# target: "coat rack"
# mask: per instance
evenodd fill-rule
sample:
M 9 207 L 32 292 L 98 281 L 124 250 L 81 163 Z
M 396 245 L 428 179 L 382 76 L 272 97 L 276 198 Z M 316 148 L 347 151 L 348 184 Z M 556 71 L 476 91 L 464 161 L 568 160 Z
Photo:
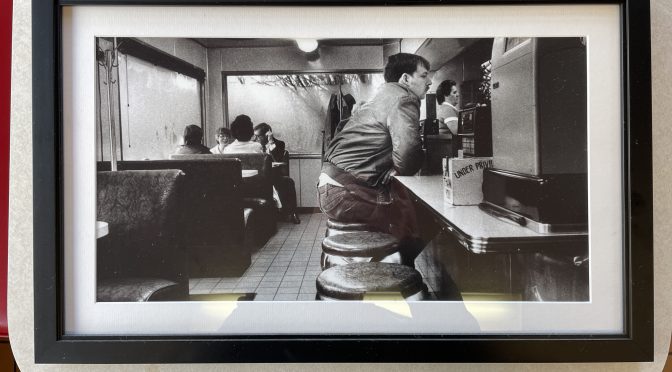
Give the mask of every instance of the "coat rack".
M 111 171 L 117 171 L 116 137 L 114 118 L 112 111 L 112 103 L 111 96 L 113 92 L 112 85 L 118 81 L 113 80 L 113 69 L 118 67 L 118 51 L 117 38 L 113 38 L 113 48 L 104 51 L 104 59 L 98 63 L 105 68 L 106 72 L 108 93 L 107 95 L 109 127 L 109 131 L 111 164 Z

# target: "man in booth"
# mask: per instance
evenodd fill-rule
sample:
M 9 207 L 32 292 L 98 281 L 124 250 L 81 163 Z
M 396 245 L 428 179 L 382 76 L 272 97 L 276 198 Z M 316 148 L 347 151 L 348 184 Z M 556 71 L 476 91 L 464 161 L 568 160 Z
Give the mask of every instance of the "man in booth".
M 193 125 L 189 125 L 185 127 L 183 134 L 183 140 L 184 144 L 180 146 L 176 149 L 175 154 L 210 154 L 210 149 L 202 144 L 203 136 L 203 131 L 200 126 Z
M 299 224 L 300 220 L 296 211 L 297 205 L 295 185 L 294 181 L 286 174 L 279 172 L 274 172 L 274 186 L 276 189 L 282 205 L 281 212 L 282 216 L 295 224 Z M 285 159 L 285 142 L 275 138 L 270 125 L 266 123 L 260 123 L 254 127 L 254 139 L 261 144 L 264 152 L 272 156 L 274 162 L 285 162 L 289 159 Z M 288 164 L 285 164 L 280 166 L 287 170 Z
M 431 84 L 429 76 L 429 61 L 415 54 L 399 53 L 389 57 L 384 70 L 385 83 L 373 98 L 354 113 L 345 127 L 333 139 L 325 152 L 324 161 L 318 184 L 320 207 L 329 218 L 344 222 L 363 222 L 394 235 L 401 240 L 402 258 L 406 263 L 411 263 L 423 247 L 416 235 L 417 226 L 410 202 L 402 190 L 391 190 L 390 180 L 393 175 L 413 175 L 421 168 L 424 159 L 419 128 L 420 104 Z
M 284 162 L 285 142 L 277 139 L 273 135 L 272 129 L 270 125 L 264 122 L 263 122 L 254 126 L 254 139 L 261 144 L 265 152 L 271 155 L 274 162 Z

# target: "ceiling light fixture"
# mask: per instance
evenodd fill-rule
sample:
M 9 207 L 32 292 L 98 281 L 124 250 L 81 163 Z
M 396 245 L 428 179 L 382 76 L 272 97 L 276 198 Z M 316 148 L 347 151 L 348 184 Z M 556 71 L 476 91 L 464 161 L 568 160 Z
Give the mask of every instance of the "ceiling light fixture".
M 318 43 L 316 39 L 296 39 L 296 41 L 298 48 L 302 50 L 303 52 L 310 53 L 316 50 L 318 46 Z

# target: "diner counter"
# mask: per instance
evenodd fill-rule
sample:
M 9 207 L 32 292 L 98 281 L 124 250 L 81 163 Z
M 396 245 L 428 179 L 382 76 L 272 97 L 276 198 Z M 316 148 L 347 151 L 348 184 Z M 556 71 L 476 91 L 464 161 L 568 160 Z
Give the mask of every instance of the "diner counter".
M 426 262 L 432 271 L 439 274 L 432 286 L 438 299 L 445 300 L 539 301 L 589 301 L 589 254 L 587 233 L 539 233 L 507 219 L 499 218 L 482 211 L 478 206 L 456 206 L 444 201 L 442 176 L 395 176 L 393 187 L 400 191 L 407 190 L 418 220 L 418 233 L 427 243 Z
M 588 232 L 568 233 L 539 233 L 504 218 L 499 218 L 482 211 L 477 205 L 469 206 L 455 206 L 444 200 L 443 183 L 441 174 L 432 176 L 395 176 L 396 180 L 408 190 L 415 202 L 424 205 L 432 214 L 442 228 L 456 237 L 461 244 L 473 253 L 509 253 L 555 249 L 569 249 L 573 247 L 586 247 L 588 242 Z

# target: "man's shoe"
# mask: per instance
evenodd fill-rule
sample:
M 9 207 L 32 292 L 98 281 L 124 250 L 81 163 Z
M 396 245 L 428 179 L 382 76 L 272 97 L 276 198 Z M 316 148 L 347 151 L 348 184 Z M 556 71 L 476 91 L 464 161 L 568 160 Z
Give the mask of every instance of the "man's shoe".
M 290 216 L 290 220 L 295 224 L 300 224 L 301 221 L 296 213 L 292 213 Z

